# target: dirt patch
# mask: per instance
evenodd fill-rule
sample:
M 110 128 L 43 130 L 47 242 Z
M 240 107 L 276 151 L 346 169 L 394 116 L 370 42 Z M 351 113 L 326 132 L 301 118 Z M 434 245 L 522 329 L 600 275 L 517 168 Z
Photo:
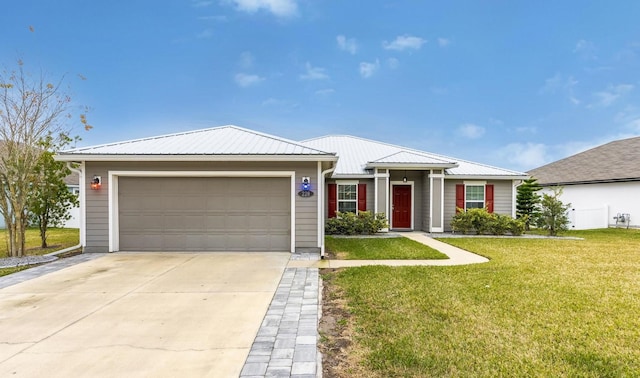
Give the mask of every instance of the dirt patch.
M 358 377 L 371 377 L 371 372 L 365 371 L 362 367 L 362 350 L 354 342 L 354 325 L 352 316 L 348 310 L 346 301 L 342 291 L 332 282 L 337 269 L 320 269 L 323 280 L 322 307 L 322 314 L 319 324 L 320 341 L 318 347 L 322 355 L 322 361 L 323 377 L 329 378 Z

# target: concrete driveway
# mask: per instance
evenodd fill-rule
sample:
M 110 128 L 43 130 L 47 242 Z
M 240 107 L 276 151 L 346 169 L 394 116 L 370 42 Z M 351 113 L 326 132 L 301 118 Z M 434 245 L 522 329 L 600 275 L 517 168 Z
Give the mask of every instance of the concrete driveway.
M 290 256 L 284 253 L 114 253 L 0 290 L 0 376 L 41 377 L 109 376 L 146 377 L 174 376 L 214 377 L 238 377 L 241 369 Z

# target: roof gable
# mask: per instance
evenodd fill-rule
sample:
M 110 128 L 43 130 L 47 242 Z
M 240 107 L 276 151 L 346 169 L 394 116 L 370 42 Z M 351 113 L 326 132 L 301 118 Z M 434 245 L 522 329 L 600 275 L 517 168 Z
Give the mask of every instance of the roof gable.
M 634 137 L 615 141 L 596 147 L 534 169 L 528 172 L 532 176 L 538 179 L 539 183 L 545 185 L 555 185 L 585 183 L 624 181 L 631 181 L 640 180 L 640 137 Z
M 61 152 L 60 155 L 332 155 L 326 152 L 307 146 L 297 142 L 232 125 L 158 136 L 101 145 L 78 148 Z

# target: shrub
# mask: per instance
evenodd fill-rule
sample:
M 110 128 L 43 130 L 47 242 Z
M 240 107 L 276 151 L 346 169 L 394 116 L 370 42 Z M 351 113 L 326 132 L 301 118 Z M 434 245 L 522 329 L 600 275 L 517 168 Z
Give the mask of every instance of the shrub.
M 560 199 L 563 191 L 562 187 L 554 187 L 552 190 L 553 194 L 543 194 L 543 195 L 540 207 L 541 207 L 540 215 L 537 220 L 537 226 L 548 231 L 548 236 L 556 236 L 559 231 L 567 230 L 570 222 L 567 211 L 572 204 L 564 204 Z
M 370 234 L 374 234 L 378 232 L 382 229 L 388 227 L 388 224 L 384 213 L 378 213 L 374 216 L 372 212 L 368 211 L 361 211 L 356 215 L 355 213 L 347 212 L 336 212 L 336 217 L 327 220 L 325 230 L 326 234 L 333 235 L 347 235 Z
M 478 234 L 484 234 L 503 235 L 509 232 L 513 235 L 520 235 L 524 232 L 525 224 L 523 220 L 511 218 L 509 215 L 490 213 L 485 209 L 470 209 L 466 212 L 459 208 L 457 213 L 453 218 L 451 224 L 453 231 L 465 234 L 474 230 Z

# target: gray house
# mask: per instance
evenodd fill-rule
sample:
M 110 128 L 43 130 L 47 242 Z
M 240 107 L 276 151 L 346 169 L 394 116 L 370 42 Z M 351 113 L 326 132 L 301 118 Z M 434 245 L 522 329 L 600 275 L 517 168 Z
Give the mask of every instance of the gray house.
M 387 214 L 392 230 L 446 231 L 457 208 L 487 207 L 491 211 L 513 215 L 515 211 L 515 188 L 526 174 L 350 136 L 330 136 L 298 142 L 234 126 L 233 125 L 63 151 L 56 158 L 63 161 L 78 162 L 81 173 L 81 242 L 87 252 L 140 251 L 269 251 L 324 250 L 324 221 L 339 211 L 367 210 Z

